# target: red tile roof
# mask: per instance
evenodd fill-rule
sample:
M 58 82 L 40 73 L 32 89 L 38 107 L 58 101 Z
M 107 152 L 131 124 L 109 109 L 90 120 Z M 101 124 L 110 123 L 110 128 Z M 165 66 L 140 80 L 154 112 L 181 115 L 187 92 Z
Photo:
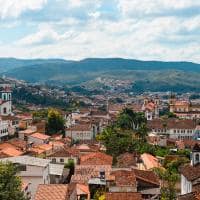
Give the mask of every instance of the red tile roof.
M 166 119 L 168 120 L 160 119 L 155 119 L 147 122 L 149 123 L 147 124 L 148 128 L 153 129 L 165 129 L 163 128 L 172 129 L 195 129 L 197 124 L 196 123 L 195 121 L 188 119 Z
M 7 155 L 8 157 L 17 156 L 23 155 L 23 152 L 16 149 L 17 148 L 13 148 L 7 147 L 9 148 L 3 148 L 5 149 L 1 150 L 2 153 Z
M 112 160 L 113 160 L 112 156 L 99 152 L 93 152 L 95 153 L 91 153 L 81 156 L 80 159 L 80 164 L 83 165 L 112 165 Z
M 191 164 L 189 164 L 182 166 L 180 169 L 181 174 L 182 174 L 186 177 L 188 181 L 192 181 L 197 179 L 200 178 L 200 164 L 199 164 L 195 166 L 189 165 Z
M 161 166 L 159 162 L 158 163 L 158 159 L 150 154 L 146 153 L 143 153 L 141 156 L 141 158 L 145 167 L 147 170 L 150 169 L 157 167 L 160 167 Z
M 135 153 L 127 153 L 129 152 L 122 154 L 121 155 L 117 157 L 117 166 L 120 167 L 127 167 L 136 166 L 137 158 L 138 160 L 139 155 L 138 155 Z
M 144 170 L 133 169 L 136 179 L 138 182 L 141 181 L 147 182 L 153 184 L 158 185 L 159 187 L 160 183 L 158 176 L 152 171 Z
M 107 194 L 106 192 L 106 200 L 142 200 L 142 197 L 140 193 L 132 192 L 122 193 L 124 192 L 115 192 L 117 193 L 112 192 L 108 192 Z
M 118 187 L 129 186 L 136 187 L 136 179 L 135 175 L 131 169 L 121 169 L 117 170 L 117 169 L 113 171 L 112 170 L 111 175 L 115 177 L 115 181 L 114 181 L 117 187 L 118 185 Z
M 52 184 L 48 185 L 39 185 L 36 192 L 34 200 L 67 200 L 68 198 L 67 199 L 68 193 L 68 186 L 63 184 Z
M 33 134 L 29 137 L 33 137 L 38 139 L 45 140 L 50 138 L 50 136 L 40 133 L 35 133 Z

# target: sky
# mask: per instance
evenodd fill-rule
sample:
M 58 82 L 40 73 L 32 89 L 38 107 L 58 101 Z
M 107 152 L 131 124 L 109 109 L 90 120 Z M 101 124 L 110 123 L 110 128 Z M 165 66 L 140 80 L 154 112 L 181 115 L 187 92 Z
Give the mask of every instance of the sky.
M 200 63 L 200 0 L 0 0 L 0 57 L 35 58 L 60 58 L 77 60 L 90 57 L 117 57 L 147 60 L 180 61 L 191 61 Z

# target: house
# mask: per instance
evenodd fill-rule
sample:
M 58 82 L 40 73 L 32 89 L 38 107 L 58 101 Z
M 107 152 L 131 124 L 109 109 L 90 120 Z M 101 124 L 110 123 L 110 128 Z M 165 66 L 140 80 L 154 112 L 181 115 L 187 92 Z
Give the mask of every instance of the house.
M 185 165 L 180 168 L 181 178 L 181 195 L 184 195 L 193 192 L 198 185 L 199 187 L 200 175 L 200 145 L 198 144 L 197 144 L 193 147 L 191 155 L 191 163 Z
M 190 100 L 181 100 L 177 99 L 175 95 L 171 95 L 170 100 L 169 98 L 170 112 L 175 113 L 177 117 L 185 119 L 200 119 L 200 104 L 191 102 Z
M 40 184 L 37 189 L 34 199 L 35 200 L 68 200 L 68 185 L 60 184 Z
M 19 128 L 19 118 L 16 117 L 11 115 L 6 115 L 8 116 L 1 116 L 1 118 L 3 121 L 7 121 L 9 125 L 8 130 L 9 135 L 13 135 L 18 132 Z
M 40 133 L 34 133 L 28 136 L 28 141 L 29 143 L 38 144 L 48 144 L 50 139 L 50 136 Z
M 37 131 L 36 127 L 34 126 L 32 126 L 27 129 L 19 131 L 18 134 L 19 139 L 21 139 L 27 141 L 28 140 L 28 136 L 31 135 Z
M 148 121 L 147 125 L 150 131 L 150 134 L 153 134 L 168 137 L 174 139 L 192 139 L 194 135 L 195 130 L 197 125 L 195 121 L 188 119 L 177 119 L 171 118 L 173 119 L 156 119 L 149 121 Z
M 75 172 L 71 179 L 71 183 L 77 183 L 86 184 L 93 183 L 94 181 L 100 185 L 106 185 L 106 181 L 110 181 L 114 179 L 114 177 L 110 175 L 111 171 L 111 165 L 76 165 L 75 168 Z M 101 175 L 100 177 L 101 171 L 104 175 L 104 180 L 100 179 Z
M 78 161 L 79 151 L 77 149 L 73 148 L 62 148 L 62 149 L 51 154 L 47 156 L 48 158 L 49 159 L 50 159 L 52 163 L 68 163 L 68 161 L 74 161 L 75 165 Z
M 137 192 L 138 192 L 143 195 L 142 196 L 143 199 L 159 199 L 160 193 L 160 181 L 158 177 L 154 172 L 149 170 L 145 170 L 133 169 L 134 174 L 136 179 L 137 185 Z
M 36 191 L 39 184 L 49 184 L 50 182 L 50 168 L 49 163 L 50 165 L 50 160 L 33 157 L 27 156 L 15 156 L 17 157 L 13 157 L 1 159 L 3 161 L 9 161 L 17 165 L 19 170 L 17 174 L 17 175 L 21 177 L 23 182 L 30 183 L 31 183 L 30 187 L 31 197 L 33 200 L 33 195 L 34 197 Z
M 83 124 L 77 124 L 70 127 L 66 129 L 65 134 L 66 137 L 70 137 L 74 140 L 83 140 L 81 141 L 91 140 L 95 139 L 97 133 L 96 130 L 95 126 L 93 126 L 89 123 L 85 123 Z
M 132 169 L 127 169 L 123 168 L 125 169 L 112 169 L 110 175 L 114 177 L 114 179 L 109 185 L 109 192 L 136 192 L 137 190 L 137 186 L 135 174 L 133 173 Z

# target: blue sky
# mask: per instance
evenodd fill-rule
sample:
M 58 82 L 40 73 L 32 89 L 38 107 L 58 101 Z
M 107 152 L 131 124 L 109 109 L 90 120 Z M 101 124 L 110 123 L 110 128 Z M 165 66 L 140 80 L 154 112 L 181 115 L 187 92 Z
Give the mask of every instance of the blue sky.
M 119 57 L 149 60 L 181 60 L 192 61 L 200 63 L 200 0 L 0 0 L 0 57 L 41 58 L 56 58 L 75 59 L 77 60 L 88 57 Z

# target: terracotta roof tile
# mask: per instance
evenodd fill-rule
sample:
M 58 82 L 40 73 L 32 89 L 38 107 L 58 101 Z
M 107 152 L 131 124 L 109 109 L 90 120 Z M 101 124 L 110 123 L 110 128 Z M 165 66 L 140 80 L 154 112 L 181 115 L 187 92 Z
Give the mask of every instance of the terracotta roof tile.
M 133 169 L 135 176 L 137 181 L 142 181 L 154 184 L 159 186 L 160 184 L 159 178 L 158 177 L 153 171 L 143 170 Z
M 147 124 L 148 128 L 153 129 L 161 129 L 165 128 L 170 129 L 176 128 L 174 129 L 195 129 L 196 127 L 196 122 L 192 120 L 188 119 L 166 119 L 168 120 L 160 119 L 155 119 L 147 122 L 149 123 Z
M 57 184 L 51 184 L 49 185 L 39 185 L 36 192 L 34 200 L 67 200 L 68 198 L 67 199 L 68 193 L 68 187 L 67 185 Z
M 99 152 L 93 152 L 95 153 L 91 153 L 81 156 L 80 159 L 80 164 L 83 165 L 112 165 L 112 160 L 113 160 L 112 156 Z
M 45 140 L 50 138 L 50 136 L 40 133 L 34 133 L 29 137 L 39 138 L 37 139 Z
M 113 171 L 112 170 L 111 175 L 115 177 L 115 181 L 114 181 L 116 185 L 116 186 L 120 187 L 127 186 L 131 186 L 136 187 L 136 179 L 135 175 L 131 169 L 117 169 Z
M 3 148 L 5 149 L 1 150 L 1 152 L 7 155 L 12 157 L 13 156 L 18 156 L 23 155 L 23 152 L 16 149 L 17 148 L 13 148 L 7 147 L 9 148 Z
M 107 194 L 106 192 L 106 200 L 142 200 L 141 194 L 140 193 L 132 192 L 125 193 L 121 192 L 115 192 L 117 193 L 112 192 L 108 192 Z
M 180 168 L 181 175 L 182 174 L 186 177 L 188 181 L 192 181 L 196 179 L 200 178 L 200 164 L 196 165 L 197 166 L 192 166 L 189 164 L 185 165 Z
M 160 167 L 161 166 L 159 162 L 158 163 L 158 159 L 150 154 L 146 153 L 143 153 L 141 156 L 141 158 L 146 169 L 151 169 L 156 167 Z
M 121 155 L 117 157 L 117 166 L 120 167 L 127 167 L 136 166 L 137 158 L 138 160 L 138 155 L 135 153 L 127 153 L 129 152 L 122 154 Z

